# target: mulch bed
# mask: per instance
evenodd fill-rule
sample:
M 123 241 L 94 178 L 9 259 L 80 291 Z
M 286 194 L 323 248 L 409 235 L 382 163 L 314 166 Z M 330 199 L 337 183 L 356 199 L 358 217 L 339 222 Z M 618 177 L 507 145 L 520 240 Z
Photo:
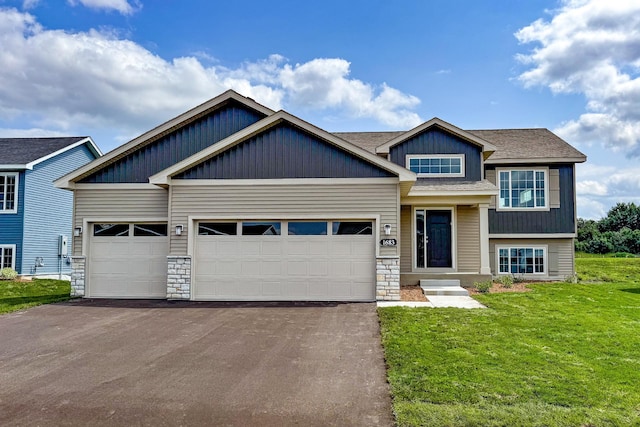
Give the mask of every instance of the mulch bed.
M 419 285 L 406 285 L 401 287 L 400 291 L 401 301 L 419 301 L 424 302 L 428 301 Z M 517 293 L 528 292 L 532 290 L 527 287 L 530 283 L 514 283 L 511 288 L 505 288 L 499 283 L 493 283 L 492 287 L 488 293 L 503 293 L 508 292 Z M 470 295 L 477 295 L 481 293 L 475 288 L 466 288 L 469 292 Z

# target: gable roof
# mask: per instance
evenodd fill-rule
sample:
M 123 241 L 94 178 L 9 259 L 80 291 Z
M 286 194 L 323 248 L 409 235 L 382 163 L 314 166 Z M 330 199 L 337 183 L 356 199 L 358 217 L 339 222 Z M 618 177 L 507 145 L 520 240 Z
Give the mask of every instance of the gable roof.
M 469 133 L 455 126 L 436 117 L 414 128 L 395 137 L 376 148 L 376 153 L 381 154 L 388 154 L 391 147 L 395 146 L 432 127 L 440 128 L 460 138 L 480 147 L 485 154 L 486 152 L 485 158 L 491 152 L 495 151 L 496 147 L 487 141 L 475 135 Z
M 96 157 L 100 157 L 102 153 L 90 137 L 82 136 L 80 137 L 54 137 L 32 138 L 0 138 L 0 169 L 32 169 L 35 165 L 69 150 L 86 143 Z
M 581 163 L 586 161 L 586 156 L 562 139 L 547 129 L 543 128 L 534 128 L 530 129 L 507 129 L 485 130 L 471 130 L 467 132 L 492 142 L 497 148 L 496 152 L 486 160 L 486 164 L 513 163 L 527 163 L 540 162 L 544 163 L 571 162 Z
M 56 187 L 61 188 L 72 189 L 77 181 L 89 175 L 103 167 L 154 141 L 170 132 L 183 126 L 213 111 L 227 102 L 231 100 L 237 101 L 245 106 L 268 116 L 274 113 L 274 111 L 254 101 L 253 99 L 245 97 L 232 90 L 228 90 L 223 93 L 196 107 L 150 130 L 106 154 L 100 158 L 62 177 L 54 182 Z
M 171 177 L 181 173 L 204 161 L 209 159 L 238 144 L 280 123 L 285 122 L 309 132 L 317 137 L 385 170 L 391 172 L 399 177 L 400 181 L 416 181 L 416 174 L 403 167 L 399 166 L 331 134 L 282 110 L 252 125 L 247 127 L 203 150 L 150 177 L 148 182 L 158 185 L 165 186 L 170 183 Z

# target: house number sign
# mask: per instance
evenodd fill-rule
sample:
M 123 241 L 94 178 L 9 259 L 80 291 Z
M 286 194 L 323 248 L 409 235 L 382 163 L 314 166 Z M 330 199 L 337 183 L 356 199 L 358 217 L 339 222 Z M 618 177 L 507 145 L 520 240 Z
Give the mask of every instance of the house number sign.
M 397 246 L 397 240 L 395 239 L 383 239 L 381 240 L 380 241 L 380 245 L 383 246 Z

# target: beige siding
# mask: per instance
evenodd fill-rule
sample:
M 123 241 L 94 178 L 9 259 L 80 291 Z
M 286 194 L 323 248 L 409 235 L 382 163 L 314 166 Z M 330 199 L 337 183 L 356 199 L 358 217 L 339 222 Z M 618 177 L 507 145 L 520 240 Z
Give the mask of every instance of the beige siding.
M 496 171 L 494 170 L 486 170 L 485 175 L 486 179 L 493 184 L 497 186 L 496 179 Z M 495 209 L 496 207 L 496 196 L 491 196 L 489 207 L 489 209 Z
M 560 192 L 559 173 L 559 169 L 549 169 L 549 202 L 550 208 L 560 208 Z
M 168 191 L 158 187 L 128 189 L 125 184 L 122 189 L 113 188 L 110 184 L 110 189 L 101 189 L 98 183 L 95 188 L 75 190 L 74 195 L 75 210 L 74 215 L 74 227 L 81 227 L 85 218 L 100 218 L 127 221 L 140 218 L 162 218 L 168 216 Z M 73 237 L 73 253 L 79 256 L 82 252 L 82 237 Z M 85 229 L 85 234 L 91 231 Z
M 401 208 L 401 248 L 400 269 L 402 273 L 408 272 L 412 272 L 412 258 L 413 254 L 412 241 L 412 206 L 403 205 Z
M 461 206 L 457 208 L 457 263 L 459 272 L 479 272 L 480 266 L 480 233 L 479 212 L 477 208 L 473 208 Z
M 562 280 L 574 273 L 574 250 L 573 239 L 562 238 L 560 239 L 490 239 L 490 257 L 491 269 L 494 275 L 497 274 L 496 245 L 523 246 L 538 246 L 542 245 L 547 246 L 547 260 L 548 274 L 546 278 L 557 280 Z
M 370 218 L 380 215 L 380 228 L 384 224 L 391 224 L 393 231 L 398 230 L 397 206 L 399 189 L 397 184 L 357 184 L 341 185 L 300 184 L 296 185 L 266 185 L 250 186 L 246 185 L 212 186 L 195 185 L 191 186 L 181 185 L 171 187 L 171 230 L 178 224 L 184 224 L 185 230 L 182 236 L 172 236 L 170 253 L 174 255 L 184 255 L 188 252 L 189 216 L 199 219 L 210 219 L 223 216 L 228 217 L 248 217 L 270 219 L 292 218 L 313 215 L 324 217 L 328 219 L 339 219 L 345 216 L 360 216 Z M 394 247 L 380 247 L 380 255 L 387 256 L 397 255 L 399 251 Z

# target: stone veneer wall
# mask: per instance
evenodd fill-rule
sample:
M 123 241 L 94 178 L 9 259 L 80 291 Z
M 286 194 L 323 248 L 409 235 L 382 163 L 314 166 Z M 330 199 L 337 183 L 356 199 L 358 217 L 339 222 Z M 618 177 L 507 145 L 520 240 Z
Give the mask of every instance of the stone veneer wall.
M 85 296 L 85 285 L 86 263 L 86 256 L 71 256 L 72 269 L 71 276 L 71 288 L 70 297 L 81 297 Z
M 168 256 L 167 293 L 167 299 L 180 300 L 189 300 L 191 296 L 191 256 Z
M 376 261 L 376 300 L 395 301 L 400 301 L 400 274 L 399 257 L 379 257 Z

